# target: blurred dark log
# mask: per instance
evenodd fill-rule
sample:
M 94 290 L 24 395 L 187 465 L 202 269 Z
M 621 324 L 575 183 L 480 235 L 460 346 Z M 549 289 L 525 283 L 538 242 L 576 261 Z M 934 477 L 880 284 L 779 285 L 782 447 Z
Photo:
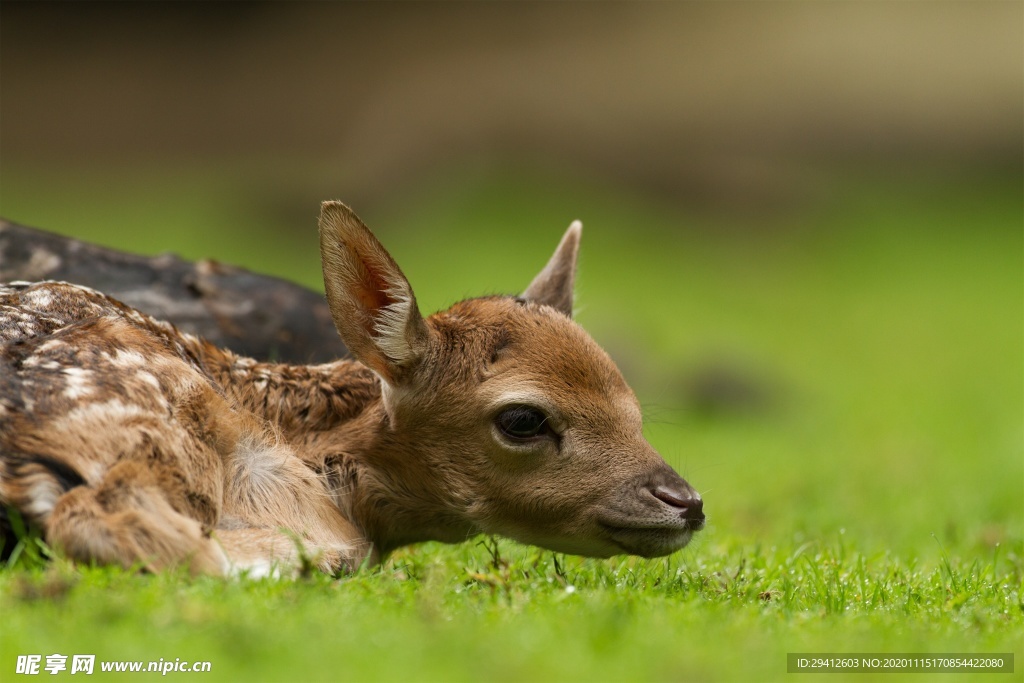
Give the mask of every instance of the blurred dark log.
M 58 280 L 89 286 L 154 317 L 171 322 L 182 330 L 205 338 L 212 343 L 258 359 L 297 363 L 327 362 L 348 354 L 339 338 L 323 295 L 289 282 L 209 260 L 190 262 L 171 254 L 149 257 L 134 255 L 0 220 L 0 282 Z

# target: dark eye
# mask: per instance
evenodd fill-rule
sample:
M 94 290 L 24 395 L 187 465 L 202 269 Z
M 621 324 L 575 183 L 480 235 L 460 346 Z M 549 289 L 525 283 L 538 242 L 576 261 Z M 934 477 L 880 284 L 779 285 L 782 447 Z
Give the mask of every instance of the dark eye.
M 526 406 L 517 406 L 505 410 L 496 417 L 496 424 L 503 434 L 513 440 L 529 440 L 551 431 L 547 425 L 548 417 L 542 411 Z

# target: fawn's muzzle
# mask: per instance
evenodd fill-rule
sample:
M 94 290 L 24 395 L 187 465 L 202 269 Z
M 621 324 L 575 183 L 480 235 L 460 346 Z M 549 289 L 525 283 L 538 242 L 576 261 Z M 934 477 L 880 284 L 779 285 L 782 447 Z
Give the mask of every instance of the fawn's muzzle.
M 621 488 L 619 498 L 604 510 L 600 520 L 609 540 L 625 552 L 648 557 L 667 555 L 685 546 L 691 540 L 693 533 L 703 529 L 705 522 L 702 499 L 693 488 L 667 465 L 663 465 Z

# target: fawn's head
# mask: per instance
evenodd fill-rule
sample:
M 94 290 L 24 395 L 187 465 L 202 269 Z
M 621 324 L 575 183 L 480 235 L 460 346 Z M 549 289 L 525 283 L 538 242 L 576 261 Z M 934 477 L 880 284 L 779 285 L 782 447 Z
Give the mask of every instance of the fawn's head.
M 641 412 L 636 398 L 607 354 L 572 319 L 572 292 L 580 230 L 578 222 L 569 228 L 550 261 L 520 297 L 488 297 L 466 300 L 425 319 L 420 315 L 412 289 L 396 263 L 350 209 L 337 202 L 324 202 L 320 222 L 321 245 L 327 297 L 338 331 L 354 356 L 380 376 L 387 419 L 385 441 L 404 458 L 420 459 L 416 471 L 436 481 L 404 483 L 445 490 L 449 514 L 462 518 L 461 533 L 495 533 L 558 551 L 600 557 L 624 553 L 648 556 L 666 555 L 684 546 L 703 525 L 702 500 L 689 484 L 671 469 L 643 437 Z

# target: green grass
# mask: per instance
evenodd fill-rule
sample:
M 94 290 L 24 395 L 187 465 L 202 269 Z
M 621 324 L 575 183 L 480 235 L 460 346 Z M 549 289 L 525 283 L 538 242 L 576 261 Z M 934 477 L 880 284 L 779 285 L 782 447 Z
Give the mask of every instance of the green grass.
M 649 440 L 705 495 L 710 524 L 690 548 L 668 559 L 595 561 L 555 555 L 507 542 L 405 548 L 380 569 L 339 580 L 264 581 L 196 579 L 37 563 L 27 553 L 20 567 L 0 572 L 0 677 L 12 674 L 16 654 L 91 653 L 105 660 L 210 660 L 209 680 L 784 680 L 787 652 L 1015 652 L 1015 675 L 947 674 L 947 680 L 1022 680 L 1024 647 L 1024 249 L 1019 176 L 894 178 L 825 174 L 820 190 L 800 205 L 766 212 L 684 210 L 592 181 L 510 173 L 497 177 L 452 177 L 407 194 L 401 204 L 360 212 L 404 268 L 426 311 L 467 295 L 522 289 L 574 217 L 585 222 L 578 319 L 617 358 L 646 408 Z M 262 212 L 254 199 L 268 189 L 257 175 L 174 172 L 81 178 L 28 169 L 5 175 L 0 215 L 139 251 L 175 250 L 192 257 L 211 255 L 317 286 L 314 208 Z M 696 409 L 693 377 L 709 366 L 725 367 L 765 397 L 754 406 L 726 402 L 711 412 Z M 280 206 L 305 206 L 307 189 L 299 189 Z
M 86 653 L 117 660 L 200 659 L 212 662 L 211 676 L 223 680 L 739 680 L 783 678 L 787 652 L 963 651 L 1018 652 L 1021 623 L 1020 585 L 1024 564 L 1019 548 L 966 565 L 958 561 L 927 567 L 887 554 L 867 556 L 837 543 L 787 544 L 784 549 L 717 540 L 702 544 L 697 554 L 657 561 L 620 560 L 609 562 L 564 558 L 502 542 L 496 563 L 488 549 L 472 545 L 456 548 L 429 545 L 399 553 L 384 569 L 335 581 L 319 575 L 303 582 L 194 579 L 179 575 L 139 576 L 108 569 L 70 569 L 61 565 L 44 572 L 6 572 L 0 579 L 5 597 L 3 655 L 6 663 L 19 653 Z

